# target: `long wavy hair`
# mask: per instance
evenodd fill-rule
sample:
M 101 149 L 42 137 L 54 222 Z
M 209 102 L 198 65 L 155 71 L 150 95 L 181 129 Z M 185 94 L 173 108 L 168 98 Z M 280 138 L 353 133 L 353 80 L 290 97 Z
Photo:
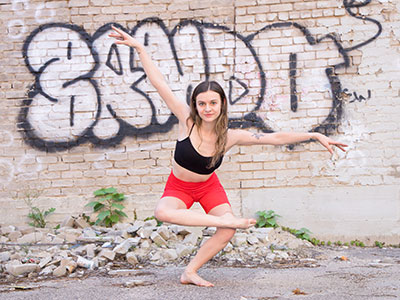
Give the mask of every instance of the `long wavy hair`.
M 221 110 L 219 115 L 216 121 L 215 130 L 217 137 L 216 145 L 215 150 L 208 168 L 214 167 L 218 160 L 224 155 L 227 139 L 228 120 L 227 109 L 228 109 L 227 100 L 225 93 L 221 86 L 215 81 L 204 81 L 197 85 L 192 94 L 190 102 L 190 114 L 189 118 L 193 121 L 198 128 L 200 128 L 202 121 L 198 113 L 196 106 L 196 99 L 199 94 L 205 92 L 209 91 L 213 91 L 219 94 L 221 99 Z

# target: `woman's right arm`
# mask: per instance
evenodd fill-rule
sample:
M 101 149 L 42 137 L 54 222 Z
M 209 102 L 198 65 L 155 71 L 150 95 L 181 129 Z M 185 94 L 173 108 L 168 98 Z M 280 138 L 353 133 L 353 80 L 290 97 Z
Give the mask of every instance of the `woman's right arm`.
M 135 49 L 137 52 L 145 72 L 151 83 L 154 86 L 161 97 L 164 100 L 168 107 L 177 118 L 180 122 L 185 123 L 190 113 L 190 109 L 186 102 L 178 100 L 171 90 L 164 78 L 162 74 L 156 66 L 146 51 L 144 46 L 135 39 L 130 35 L 122 30 L 113 26 L 112 27 L 114 32 L 108 35 L 117 39 L 115 43 L 120 44 L 126 45 Z

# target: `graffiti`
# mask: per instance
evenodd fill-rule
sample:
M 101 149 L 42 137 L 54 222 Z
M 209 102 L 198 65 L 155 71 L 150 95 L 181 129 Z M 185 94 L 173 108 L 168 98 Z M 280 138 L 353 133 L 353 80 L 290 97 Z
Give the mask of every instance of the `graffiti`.
M 316 85 L 320 86 L 317 93 L 331 95 L 323 101 L 329 102 L 331 108 L 322 122 L 317 120 L 307 123 L 305 130 L 329 134 L 335 131 L 341 120 L 343 109 L 342 96 L 345 92 L 335 71 L 350 65 L 349 52 L 366 45 L 378 37 L 381 32 L 381 25 L 370 17 L 362 20 L 375 23 L 378 27 L 378 32 L 366 41 L 345 49 L 333 33 L 316 38 L 303 25 L 293 22 L 282 22 L 270 24 L 251 34 L 246 36 L 225 26 L 193 20 L 182 20 L 170 31 L 160 18 L 145 18 L 129 31 L 116 23 L 103 25 L 93 35 L 89 35 L 83 28 L 76 25 L 61 23 L 49 23 L 41 25 L 26 38 L 23 47 L 23 56 L 27 67 L 35 79 L 21 108 L 18 121 L 26 142 L 33 147 L 48 152 L 62 151 L 89 142 L 98 147 L 109 147 L 117 145 L 126 137 L 143 136 L 170 131 L 177 121 L 149 84 L 133 49 L 116 45 L 108 36 L 112 24 L 129 33 L 143 43 L 149 50 L 160 49 L 164 51 L 153 51 L 153 58 L 167 78 L 173 92 L 188 102 L 193 88 L 199 81 L 211 79 L 223 79 L 232 111 L 237 112 L 229 116 L 229 127 L 234 128 L 257 128 L 264 132 L 272 132 L 280 127 L 274 113 L 288 105 L 291 112 L 298 113 L 306 103 L 312 101 L 312 93 L 300 93 Z M 305 49 L 310 49 L 314 52 L 323 50 L 324 42 L 337 51 L 337 63 L 323 67 L 305 68 L 310 62 Z M 284 49 L 284 45 L 262 44 L 272 38 L 275 31 L 289 31 L 304 42 L 297 48 Z M 344 0 L 344 5 L 350 16 L 360 19 L 353 9 L 370 4 L 370 2 Z M 279 81 L 281 86 L 271 86 L 271 82 L 278 82 L 269 79 L 269 70 L 280 68 L 289 70 Z M 268 59 L 274 51 L 275 47 L 281 47 L 279 67 Z M 266 118 L 261 116 L 260 109 L 266 103 L 274 108 Z M 287 85 L 290 91 L 287 98 L 282 92 Z M 273 40 L 280 43 L 284 37 Z M 246 107 L 245 112 L 241 112 L 240 107 Z
M 8 36 L 14 39 L 19 39 L 23 37 L 26 33 L 26 29 L 25 22 L 20 19 L 15 19 L 8 22 Z M 44 2 L 37 5 L 35 12 L 35 21 L 40 24 L 52 21 L 56 14 L 54 9 L 50 9 L 46 8 Z M 31 7 L 29 0 L 12 0 L 11 5 L 11 10 L 17 15 L 22 15 L 25 11 L 29 11 Z
M 360 102 L 368 100 L 371 98 L 371 90 L 367 90 L 367 97 L 364 97 L 362 94 L 358 95 L 357 92 L 350 93 L 346 87 L 343 91 L 344 97 L 345 97 L 351 100 L 349 100 L 349 103 L 352 103 L 357 101 Z M 351 98 L 351 97 L 355 97 L 351 99 L 349 98 Z

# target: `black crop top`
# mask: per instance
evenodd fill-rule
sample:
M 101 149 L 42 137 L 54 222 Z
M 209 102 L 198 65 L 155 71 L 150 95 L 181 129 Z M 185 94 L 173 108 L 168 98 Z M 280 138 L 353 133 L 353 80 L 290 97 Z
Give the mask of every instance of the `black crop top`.
M 223 156 L 217 161 L 214 167 L 208 168 L 209 165 L 213 157 L 207 157 L 203 156 L 197 152 L 190 140 L 190 135 L 193 129 L 194 123 L 188 135 L 189 136 L 184 139 L 180 141 L 177 141 L 174 156 L 174 158 L 178 165 L 188 170 L 198 174 L 204 174 L 204 175 L 213 173 L 221 164 L 223 159 Z

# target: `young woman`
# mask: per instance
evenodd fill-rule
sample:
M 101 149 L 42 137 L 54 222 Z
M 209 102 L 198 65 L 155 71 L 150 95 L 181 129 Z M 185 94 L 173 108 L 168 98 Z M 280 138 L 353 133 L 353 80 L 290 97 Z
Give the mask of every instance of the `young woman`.
M 239 129 L 233 130 L 228 128 L 227 99 L 223 90 L 219 84 L 213 81 L 200 83 L 194 90 L 189 105 L 175 97 L 162 75 L 145 50 L 144 46 L 128 34 L 118 28 L 112 27 L 114 31 L 108 36 L 116 38 L 116 44 L 126 45 L 135 49 L 138 54 L 147 77 L 179 121 L 179 135 L 175 151 L 172 171 L 167 181 L 164 193 L 157 205 L 154 216 L 159 220 L 166 222 L 189 226 L 208 226 L 217 227 L 215 235 L 204 243 L 181 276 L 180 281 L 185 284 L 194 284 L 200 286 L 213 286 L 213 284 L 201 278 L 197 273 L 198 269 L 224 248 L 233 236 L 236 228 L 248 228 L 256 223 L 255 219 L 238 218 L 234 216 L 225 192 L 214 171 L 219 167 L 222 162 L 224 154 L 235 145 L 246 145 L 265 144 L 278 145 L 289 144 L 314 139 L 318 141 L 332 153 L 332 146 L 336 146 L 344 151 L 345 144 L 339 143 L 319 133 L 287 133 L 281 132 L 265 134 L 261 133 L 252 133 L 248 131 Z M 197 200 L 204 209 L 206 214 L 188 210 L 192 205 Z

